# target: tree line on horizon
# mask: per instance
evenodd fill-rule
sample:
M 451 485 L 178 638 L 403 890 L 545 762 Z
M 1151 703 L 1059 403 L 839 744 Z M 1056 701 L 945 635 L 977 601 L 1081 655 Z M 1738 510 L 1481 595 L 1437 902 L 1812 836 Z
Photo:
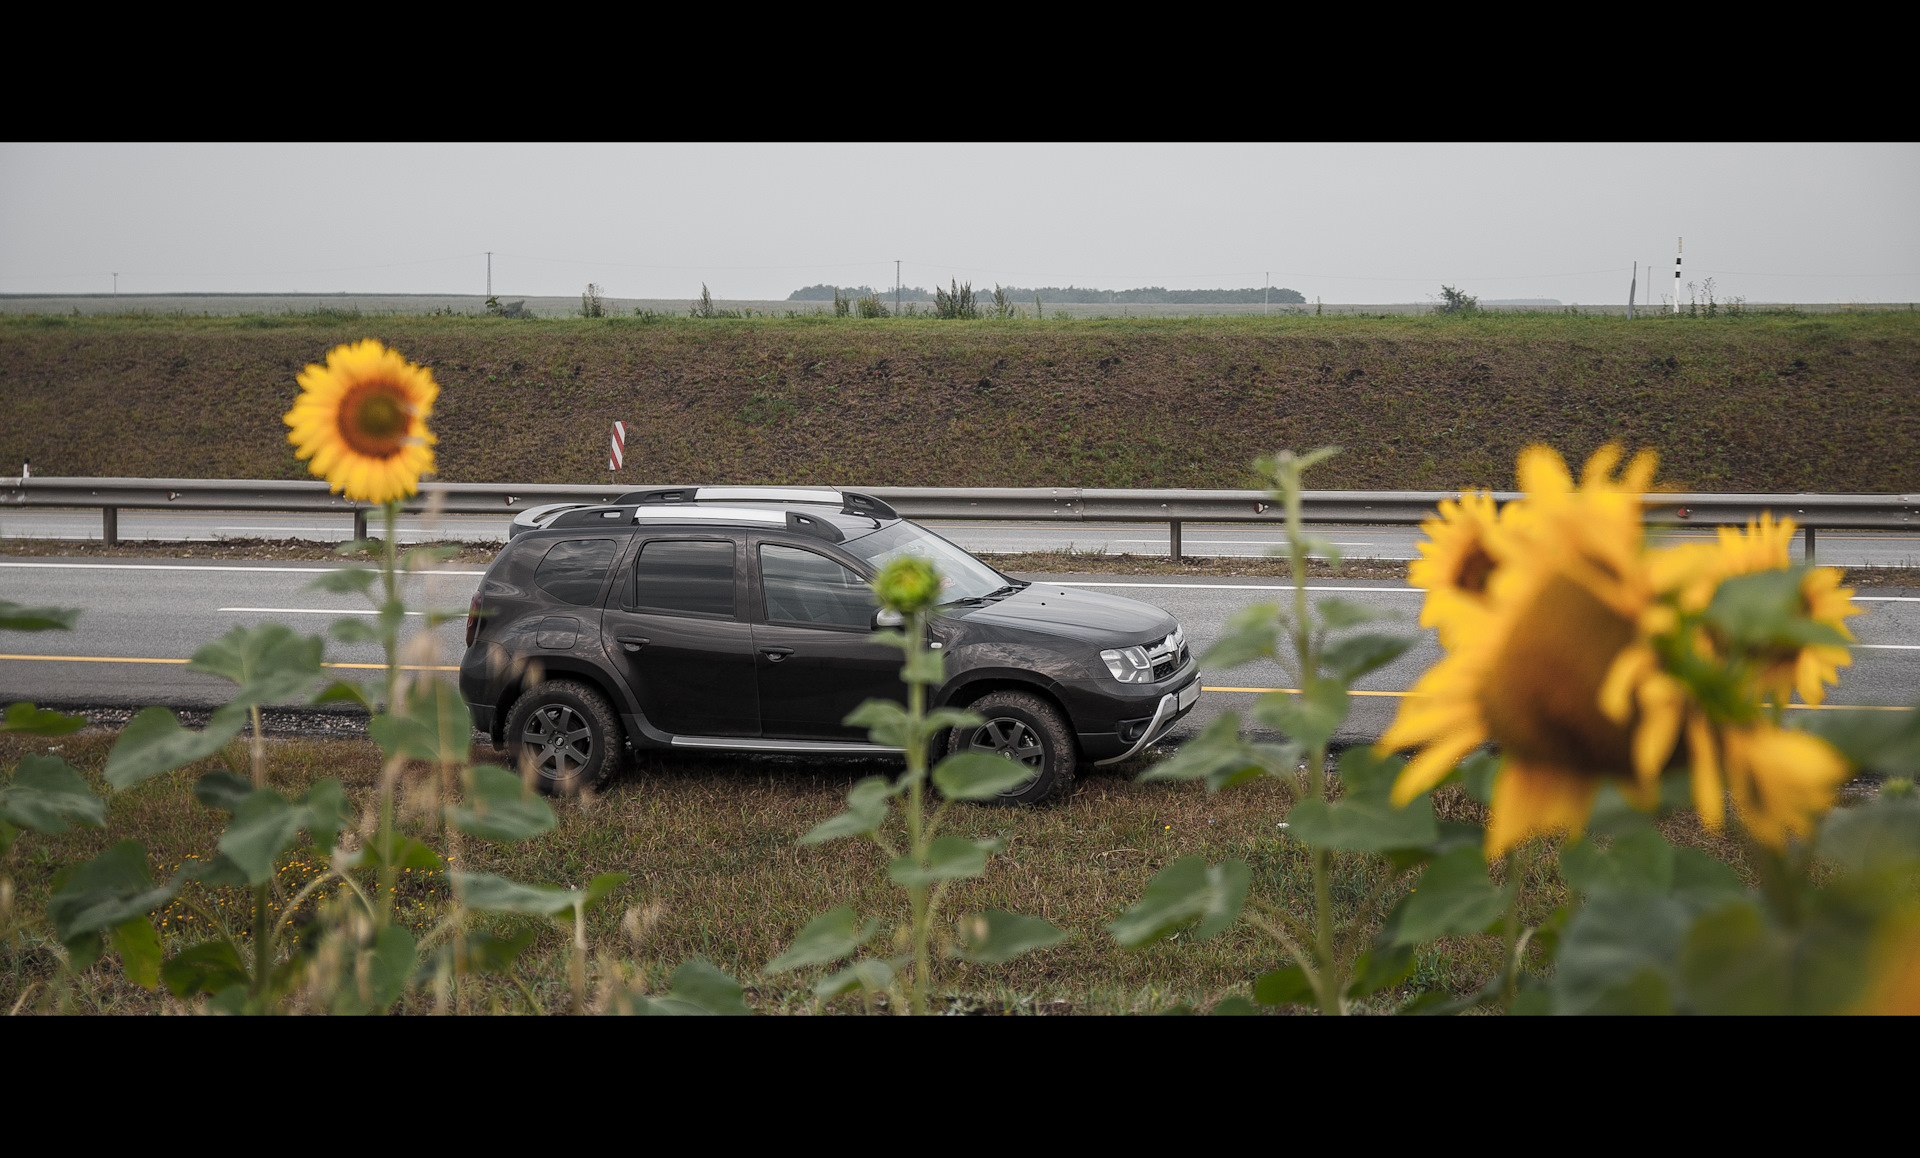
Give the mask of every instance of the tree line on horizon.
M 1274 304 L 1302 304 L 1307 300 L 1300 292 L 1286 287 L 1229 289 L 1174 290 L 1163 287 L 1143 287 L 1125 290 L 1103 290 L 1071 286 L 1030 288 L 1011 286 L 999 286 L 1007 297 L 1029 302 L 1037 295 L 1041 303 L 1082 304 L 1260 304 L 1264 301 Z M 812 301 L 831 302 L 837 289 L 844 297 L 855 298 L 876 294 L 883 300 L 892 299 L 896 291 L 890 287 L 878 289 L 866 285 L 837 287 L 822 283 L 793 291 L 787 300 L 797 302 Z M 934 302 L 935 293 L 920 287 L 902 287 L 897 291 L 901 302 Z

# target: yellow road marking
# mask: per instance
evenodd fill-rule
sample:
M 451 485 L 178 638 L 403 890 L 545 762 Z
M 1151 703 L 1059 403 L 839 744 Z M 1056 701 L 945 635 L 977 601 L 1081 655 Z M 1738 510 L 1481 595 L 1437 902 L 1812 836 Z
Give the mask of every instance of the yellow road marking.
M 0 660 L 58 661 L 69 662 L 134 663 L 162 664 L 186 664 L 191 660 L 173 658 L 76 656 L 58 655 L 0 654 Z M 383 669 L 387 666 L 382 663 L 324 663 L 322 667 L 358 669 Z M 415 671 L 459 671 L 459 666 L 411 665 L 402 665 L 402 670 Z
M 1914 711 L 1912 706 L 1897 706 L 1834 704 L 1811 705 L 1801 704 L 1788 704 L 1789 710 L 1866 710 L 1889 711 Z M 1299 694 L 1299 689 L 1262 687 L 1228 687 L 1202 686 L 1202 692 L 1247 693 L 1261 694 L 1275 692 Z M 1381 691 L 1349 690 L 1348 695 L 1355 696 L 1389 697 L 1400 698 L 1426 694 L 1407 691 Z

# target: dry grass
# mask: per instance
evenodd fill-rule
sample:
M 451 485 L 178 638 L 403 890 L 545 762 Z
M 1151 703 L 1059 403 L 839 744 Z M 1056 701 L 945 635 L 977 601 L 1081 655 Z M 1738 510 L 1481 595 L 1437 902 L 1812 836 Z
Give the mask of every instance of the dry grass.
M 605 959 L 621 958 L 657 987 L 680 961 L 702 956 L 748 984 L 750 1002 L 765 1012 L 812 1013 L 812 974 L 763 980 L 757 973 L 809 918 L 840 902 L 893 921 L 905 918 L 903 894 L 882 882 L 882 857 L 858 840 L 802 848 L 796 838 L 839 808 L 847 786 L 882 767 L 871 762 L 677 757 L 649 759 L 596 799 L 561 803 L 559 830 L 520 846 L 470 846 L 468 866 L 537 882 L 580 884 L 598 871 L 627 870 L 634 880 L 589 922 L 592 942 Z M 1244 924 L 1198 945 L 1176 940 L 1138 953 L 1121 950 L 1102 927 L 1140 895 L 1155 871 L 1179 856 L 1242 857 L 1253 865 L 1257 893 L 1305 907 L 1311 903 L 1306 851 L 1276 827 L 1291 803 L 1288 787 L 1269 781 L 1213 796 L 1197 785 L 1139 785 L 1138 766 L 1086 775 L 1064 801 L 1037 809 L 1008 811 L 965 806 L 953 813 L 952 831 L 1008 841 L 984 878 L 955 891 L 947 911 L 957 914 L 990 906 L 1047 917 L 1072 933 L 1068 942 L 1001 967 L 947 964 L 941 977 L 952 1008 L 973 1013 L 1145 1013 L 1183 1004 L 1204 1008 L 1282 964 L 1280 951 Z M 211 761 L 112 796 L 110 828 L 55 837 L 26 834 L 7 863 L 26 912 L 40 911 L 54 871 L 130 836 L 146 842 L 158 876 L 211 849 L 224 821 L 192 800 L 191 782 Z M 323 776 L 337 776 L 364 802 L 378 770 L 378 752 L 366 741 L 270 740 L 272 782 L 295 792 Z M 1424 987 L 1468 993 L 1492 973 L 1500 951 L 1494 938 L 1456 938 L 1423 950 L 1414 981 L 1374 1003 L 1382 1009 Z M 87 972 L 71 993 L 72 1008 L 92 1012 L 178 1011 L 180 1003 L 133 988 L 110 963 Z M 55 742 L 0 736 L 0 767 L 52 746 L 96 781 L 114 733 L 94 728 Z M 530 950 L 522 971 L 549 1006 L 565 1006 L 564 939 L 550 930 Z M 0 1008 L 57 974 L 49 951 L 31 947 L 0 962 Z M 1525 912 L 1536 921 L 1566 898 L 1551 856 L 1540 850 L 1526 864 Z M 446 906 L 445 890 L 434 879 L 412 878 L 401 886 L 401 919 L 424 929 Z M 1738 852 L 1680 818 L 1666 823 L 1669 837 L 1738 861 Z M 1343 857 L 1336 903 L 1350 910 L 1369 885 L 1361 860 Z M 658 906 L 658 921 L 637 947 L 619 929 L 628 906 Z M 178 906 L 161 915 L 173 950 L 200 937 Z M 1478 820 L 1478 805 L 1448 789 L 1439 800 L 1443 816 Z M 525 1004 L 507 985 L 491 983 L 481 1004 L 521 1011 Z M 315 869 L 298 856 L 288 858 L 281 883 L 297 888 Z M 209 897 L 243 914 L 244 897 Z
M 609 422 L 627 421 L 631 478 L 659 482 L 1146 487 L 1253 486 L 1252 460 L 1283 446 L 1343 445 L 1347 452 L 1315 472 L 1319 488 L 1422 489 L 1509 485 L 1517 451 L 1541 439 L 1577 458 L 1610 438 L 1661 451 L 1666 481 L 1697 491 L 1920 492 L 1920 390 L 1920 314 L 1647 318 L 1494 314 L 1463 318 L 1234 318 L 1020 322 L 622 319 L 35 317 L 0 317 L 1 464 L 31 459 L 41 474 L 301 478 L 282 424 L 299 369 L 339 342 L 377 336 L 431 367 L 443 387 L 434 417 L 441 477 L 456 481 L 592 482 L 602 477 Z
M 127 540 L 110 547 L 96 540 L 65 540 L 30 538 L 0 538 L 0 555 L 31 557 L 139 558 L 146 557 L 235 560 L 293 560 L 346 562 L 335 549 L 339 544 L 296 539 L 226 539 L 215 541 L 153 540 Z M 493 542 L 429 543 L 404 542 L 403 550 L 419 546 L 451 546 L 457 551 L 447 562 L 475 564 L 490 563 L 501 545 Z

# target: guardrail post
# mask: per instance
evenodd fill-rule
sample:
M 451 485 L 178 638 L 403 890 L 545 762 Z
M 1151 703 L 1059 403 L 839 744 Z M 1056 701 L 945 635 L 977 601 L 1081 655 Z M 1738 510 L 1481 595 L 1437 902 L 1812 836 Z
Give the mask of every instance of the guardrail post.
M 1808 525 L 1803 528 L 1804 532 L 1804 563 L 1808 566 L 1815 566 L 1816 556 L 1816 529 L 1812 525 Z
M 114 507 L 102 507 L 102 538 L 105 546 L 114 546 L 118 545 L 117 520 L 118 509 Z
M 365 508 L 355 507 L 353 513 L 353 537 L 355 541 L 365 540 L 367 536 L 367 514 Z
M 1170 557 L 1173 562 L 1177 563 L 1182 560 L 1182 525 L 1179 520 L 1169 521 L 1170 545 Z

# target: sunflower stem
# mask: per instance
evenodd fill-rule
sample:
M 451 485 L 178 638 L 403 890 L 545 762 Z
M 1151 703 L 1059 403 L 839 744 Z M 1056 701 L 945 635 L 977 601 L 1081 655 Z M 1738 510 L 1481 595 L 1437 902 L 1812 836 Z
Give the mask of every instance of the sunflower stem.
M 397 883 L 397 869 L 393 862 L 395 850 L 394 831 L 395 818 L 394 795 L 400 761 L 396 758 L 387 760 L 379 781 L 379 851 L 378 885 L 373 917 L 377 925 L 384 925 L 388 921 Z M 381 570 L 386 607 L 394 605 L 398 599 L 396 532 L 398 501 L 389 501 L 382 506 L 384 532 Z M 390 714 L 399 710 L 400 676 L 398 618 L 382 615 L 382 633 L 387 662 L 385 709 Z
M 1505 855 L 1503 881 L 1508 890 L 1508 901 L 1503 922 L 1503 939 L 1505 968 L 1500 997 L 1502 1011 L 1510 1008 L 1517 994 L 1520 970 L 1519 953 L 1521 926 L 1519 912 L 1519 861 L 1517 849 L 1510 848 Z

